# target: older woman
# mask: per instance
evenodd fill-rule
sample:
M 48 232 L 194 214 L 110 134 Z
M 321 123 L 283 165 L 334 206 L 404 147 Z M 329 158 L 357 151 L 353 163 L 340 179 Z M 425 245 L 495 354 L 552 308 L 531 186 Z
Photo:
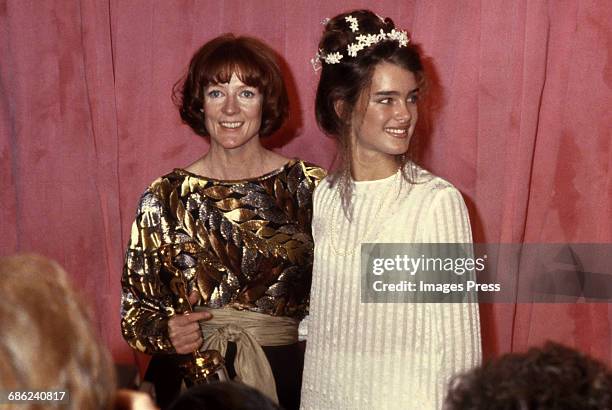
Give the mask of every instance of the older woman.
M 297 343 L 297 322 L 306 314 L 312 267 L 311 200 L 313 188 L 324 175 L 322 169 L 299 160 L 286 158 L 263 147 L 260 139 L 274 133 L 284 123 L 288 110 L 287 94 L 274 54 L 266 45 L 252 38 L 227 35 L 209 41 L 194 55 L 177 99 L 182 120 L 197 134 L 209 138 L 210 147 L 207 153 L 185 168 L 175 170 L 153 182 L 141 198 L 128 247 L 123 275 L 122 328 L 125 339 L 137 350 L 154 355 L 169 355 L 182 370 L 182 376 L 188 385 L 202 381 L 207 359 L 201 351 L 217 350 L 225 357 L 229 374 L 261 390 L 286 408 L 298 408 L 301 380 L 302 352 Z

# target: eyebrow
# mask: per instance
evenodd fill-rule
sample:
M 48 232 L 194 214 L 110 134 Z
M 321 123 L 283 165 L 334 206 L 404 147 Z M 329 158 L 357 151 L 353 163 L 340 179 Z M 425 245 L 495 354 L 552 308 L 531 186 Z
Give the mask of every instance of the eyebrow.
M 380 91 L 375 93 L 374 92 L 374 96 L 396 96 L 400 95 L 400 93 L 396 91 Z M 412 94 L 419 91 L 419 87 L 417 87 L 409 92 L 408 94 Z
M 211 83 L 207 85 L 206 85 L 204 89 L 206 90 L 210 88 L 227 88 L 229 84 L 227 83 Z M 252 86 L 245 84 L 236 88 L 240 90 L 249 89 L 253 89 L 259 91 L 259 88 L 256 86 Z

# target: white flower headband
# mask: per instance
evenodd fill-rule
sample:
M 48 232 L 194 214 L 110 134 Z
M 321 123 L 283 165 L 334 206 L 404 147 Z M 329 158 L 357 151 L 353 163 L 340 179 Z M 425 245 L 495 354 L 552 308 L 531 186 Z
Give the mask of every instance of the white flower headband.
M 361 34 L 355 38 L 357 41 L 352 43 L 347 46 L 347 55 L 351 57 L 356 57 L 358 52 L 382 41 L 388 40 L 397 41 L 400 47 L 406 47 L 409 42 L 407 31 L 392 29 L 389 33 L 380 28 L 379 34 Z M 321 48 L 311 61 L 314 71 L 321 69 L 321 62 L 328 64 L 339 64 L 344 55 L 338 51 L 329 53 L 325 53 Z M 351 31 L 355 33 L 359 31 L 358 19 L 348 14 L 344 19 L 350 26 Z M 321 23 L 326 24 L 330 20 L 326 19 Z

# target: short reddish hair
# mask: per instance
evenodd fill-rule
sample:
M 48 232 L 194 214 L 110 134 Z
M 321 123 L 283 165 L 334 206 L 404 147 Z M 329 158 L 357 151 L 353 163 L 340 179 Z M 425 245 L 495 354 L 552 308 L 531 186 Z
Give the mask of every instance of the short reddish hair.
M 196 134 L 203 136 L 208 136 L 203 113 L 204 89 L 211 84 L 228 83 L 234 73 L 245 84 L 252 87 L 256 87 L 263 96 L 261 129 L 260 127 L 259 136 L 269 136 L 281 127 L 288 115 L 289 104 L 285 84 L 277 60 L 275 53 L 270 47 L 255 38 L 243 36 L 236 37 L 232 34 L 225 34 L 205 43 L 192 57 L 186 77 L 175 86 L 174 93 L 174 100 L 179 109 L 182 120 L 193 129 Z

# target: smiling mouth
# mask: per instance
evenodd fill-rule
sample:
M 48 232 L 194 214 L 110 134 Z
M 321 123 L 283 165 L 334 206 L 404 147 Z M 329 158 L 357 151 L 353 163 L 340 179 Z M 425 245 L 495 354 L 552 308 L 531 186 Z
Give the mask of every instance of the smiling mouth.
M 236 129 L 240 127 L 245 123 L 243 122 L 219 122 L 220 126 L 227 129 Z
M 408 134 L 408 128 L 396 128 L 388 127 L 384 129 L 385 131 L 386 132 L 394 136 L 399 137 L 406 137 Z

